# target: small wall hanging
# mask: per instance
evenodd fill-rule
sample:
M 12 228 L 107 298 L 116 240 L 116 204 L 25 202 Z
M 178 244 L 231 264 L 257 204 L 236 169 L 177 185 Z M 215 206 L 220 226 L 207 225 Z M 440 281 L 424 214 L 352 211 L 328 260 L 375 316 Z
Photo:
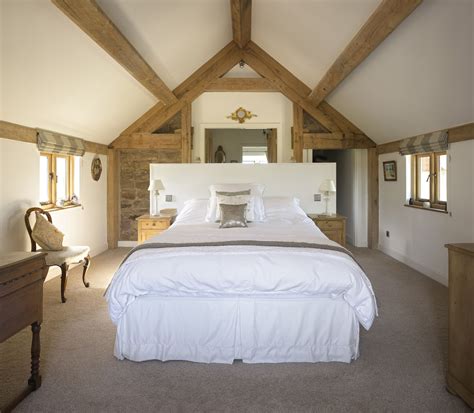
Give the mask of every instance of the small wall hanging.
M 227 118 L 230 119 L 238 121 L 240 123 L 244 123 L 246 119 L 250 119 L 253 117 L 257 117 L 258 115 L 251 113 L 253 112 L 248 111 L 242 107 L 239 107 L 236 111 L 230 114 Z
M 385 181 L 397 181 L 397 168 L 396 161 L 385 161 L 387 162 L 383 162 L 384 180 Z
M 98 181 L 100 179 L 102 171 L 102 165 L 100 157 L 96 155 L 92 161 L 91 166 L 91 175 L 94 181 Z

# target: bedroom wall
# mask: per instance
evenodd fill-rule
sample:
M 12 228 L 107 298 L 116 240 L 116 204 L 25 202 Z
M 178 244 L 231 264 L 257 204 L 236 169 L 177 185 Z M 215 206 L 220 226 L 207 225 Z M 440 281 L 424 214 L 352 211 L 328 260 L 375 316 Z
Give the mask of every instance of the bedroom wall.
M 379 228 L 379 248 L 386 253 L 445 285 L 448 285 L 448 253 L 444 245 L 448 243 L 474 242 L 474 165 L 472 161 L 474 157 L 474 141 L 470 140 L 449 145 L 448 175 L 448 214 L 416 209 L 403 206 L 406 200 L 406 158 L 396 153 L 392 153 L 379 156 L 380 223 Z M 397 160 L 398 180 L 395 182 L 384 182 L 383 177 L 382 163 L 391 160 Z M 390 231 L 390 237 L 386 238 L 386 230 Z
M 203 94 L 192 103 L 192 124 L 194 128 L 193 147 L 193 162 L 198 157 L 203 161 L 205 157 L 204 132 L 206 128 L 247 128 L 254 129 L 277 128 L 277 162 L 290 162 L 292 157 L 291 140 L 291 129 L 293 121 L 292 103 L 280 93 L 266 92 L 209 92 Z M 240 106 L 258 115 L 242 124 L 226 118 Z
M 179 212 L 187 199 L 198 198 L 204 199 L 209 197 L 209 185 L 213 183 L 246 183 L 251 182 L 260 183 L 265 186 L 264 196 L 292 196 L 300 199 L 300 205 L 305 212 L 320 213 L 324 212 L 326 205 L 322 202 L 314 201 L 313 195 L 318 193 L 318 188 L 324 179 L 333 179 L 336 183 L 336 164 L 328 162 L 329 163 L 309 163 L 259 164 L 251 165 L 230 163 L 226 164 L 153 164 L 150 168 L 150 179 L 162 179 L 165 190 L 160 191 L 159 204 L 161 208 L 177 208 Z M 332 214 L 336 211 L 337 196 L 332 196 L 329 202 L 329 210 Z M 173 202 L 166 202 L 166 195 L 172 195 Z
M 31 206 L 38 205 L 39 191 L 38 173 L 39 169 L 39 153 L 35 144 L 4 139 L 0 139 L 0 251 L 30 250 L 30 245 L 24 222 L 24 212 Z M 68 209 L 51 212 L 54 224 L 65 233 L 64 243 L 72 245 L 90 245 L 92 256 L 96 255 L 107 249 L 106 207 L 107 183 L 107 156 L 100 155 L 103 167 L 102 178 L 97 182 L 92 180 L 90 172 L 90 164 L 95 154 L 86 153 L 83 158 L 81 167 L 81 183 L 80 194 L 82 207 Z

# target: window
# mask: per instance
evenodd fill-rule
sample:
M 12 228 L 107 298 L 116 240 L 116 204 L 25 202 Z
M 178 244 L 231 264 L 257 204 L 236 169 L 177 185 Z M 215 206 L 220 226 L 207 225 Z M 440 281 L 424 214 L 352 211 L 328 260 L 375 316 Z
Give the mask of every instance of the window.
M 67 155 L 46 153 L 40 153 L 40 171 L 39 175 L 40 181 L 40 204 L 45 208 L 49 208 L 61 206 L 67 206 L 77 202 L 79 197 L 80 183 L 80 157 Z
M 447 156 L 446 152 L 433 152 L 431 153 L 418 154 L 412 156 L 412 198 L 415 205 L 422 206 L 424 202 L 430 202 L 430 207 L 436 209 L 447 210 Z
M 251 147 L 244 146 L 242 149 L 242 164 L 268 164 L 267 151 L 267 146 L 257 147 Z

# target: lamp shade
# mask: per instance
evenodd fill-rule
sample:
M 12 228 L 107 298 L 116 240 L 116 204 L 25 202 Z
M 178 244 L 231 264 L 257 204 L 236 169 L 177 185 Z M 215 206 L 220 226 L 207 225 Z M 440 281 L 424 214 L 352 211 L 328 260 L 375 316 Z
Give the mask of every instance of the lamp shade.
M 334 181 L 330 179 L 327 179 L 323 181 L 320 186 L 319 189 L 320 192 L 336 192 L 336 188 L 335 183 Z
M 161 180 L 157 179 L 151 181 L 149 187 L 148 186 L 148 191 L 157 191 L 165 189 Z

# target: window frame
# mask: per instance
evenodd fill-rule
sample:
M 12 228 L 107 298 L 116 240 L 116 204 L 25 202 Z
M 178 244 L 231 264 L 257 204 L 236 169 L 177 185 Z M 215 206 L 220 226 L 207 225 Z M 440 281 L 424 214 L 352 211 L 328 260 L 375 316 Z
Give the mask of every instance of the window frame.
M 241 149 L 242 150 L 241 157 L 241 163 L 244 164 L 244 156 L 251 153 L 264 153 L 266 158 L 266 162 L 264 163 L 252 163 L 255 164 L 269 164 L 268 151 L 268 146 L 261 145 L 257 146 L 253 145 L 243 145 Z M 249 164 L 253 164 L 251 163 L 246 163 Z
M 412 175 L 411 196 L 413 200 L 413 204 L 417 206 L 423 206 L 423 202 L 430 202 L 430 209 L 433 209 L 447 211 L 447 201 L 443 201 L 439 200 L 439 181 L 440 161 L 440 157 L 444 155 L 448 156 L 447 151 L 442 151 L 440 152 L 431 152 L 415 154 L 411 156 L 411 169 Z M 420 180 L 421 178 L 419 168 L 419 159 L 425 157 L 429 157 L 430 161 L 430 199 L 421 198 L 420 193 Z
M 75 171 L 74 164 L 74 155 L 68 155 L 44 152 L 40 152 L 40 156 L 48 157 L 48 177 L 49 175 L 48 184 L 48 201 L 40 201 L 40 204 L 43 209 L 47 209 L 60 208 L 79 204 L 72 204 L 72 197 L 74 194 L 74 175 Z M 56 158 L 62 158 L 66 159 L 66 190 L 67 198 L 62 206 L 58 204 L 57 195 Z

